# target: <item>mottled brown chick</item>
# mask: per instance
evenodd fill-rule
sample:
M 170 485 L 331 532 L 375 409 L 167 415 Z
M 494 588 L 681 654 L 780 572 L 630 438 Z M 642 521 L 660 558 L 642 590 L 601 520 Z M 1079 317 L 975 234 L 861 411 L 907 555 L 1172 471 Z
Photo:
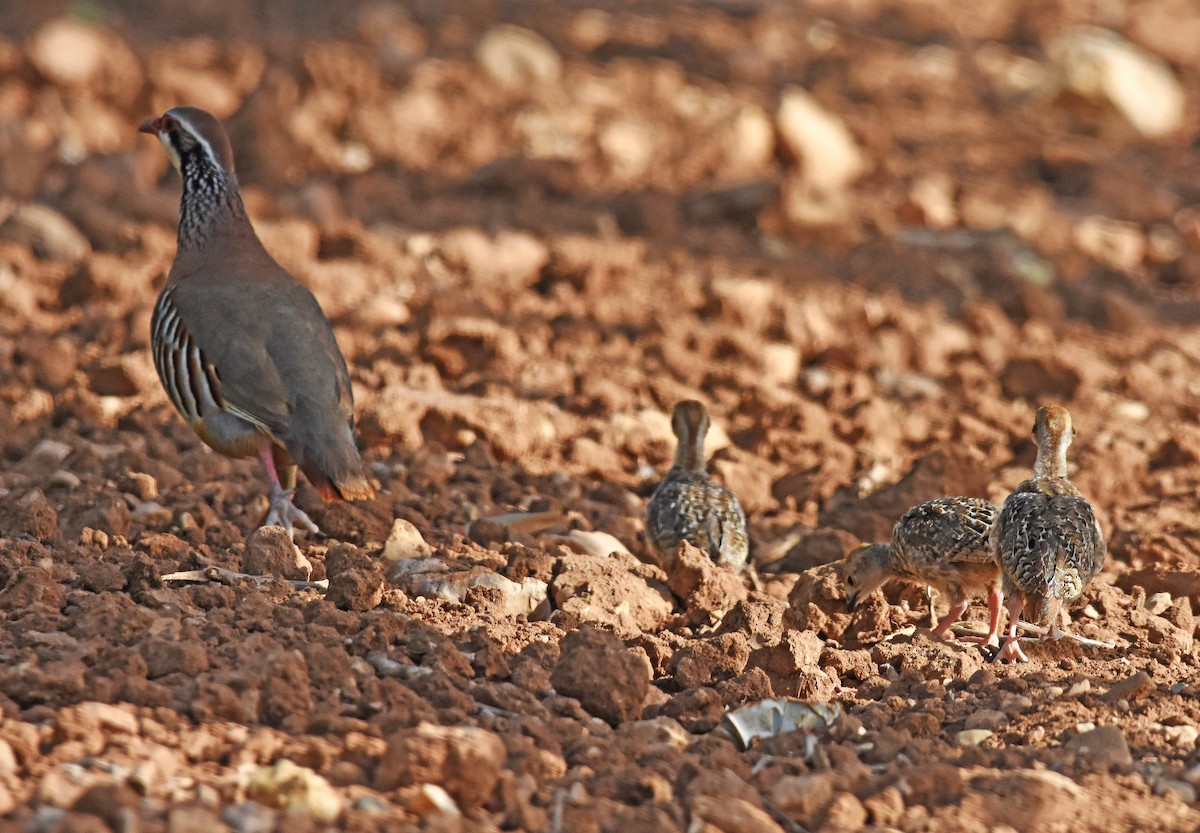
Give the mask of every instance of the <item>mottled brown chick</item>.
M 1095 575 L 1103 566 L 1108 549 L 1092 507 L 1068 478 L 1067 452 L 1075 433 L 1068 410 L 1054 404 L 1038 409 L 1033 434 L 1039 447 L 1032 477 L 1024 481 L 1005 501 L 992 532 L 991 546 L 1003 572 L 1003 591 L 1008 596 L 1009 634 L 996 657 L 1024 661 L 1028 660 L 1017 640 L 1017 625 L 1022 612 L 1035 624 L 1049 626 L 1048 638 L 1058 639 L 1064 635 L 1057 624 L 1063 605 L 1077 600 Z
M 998 509 L 986 500 L 968 497 L 945 497 L 923 503 L 908 510 L 894 526 L 891 543 L 863 544 L 848 556 L 844 571 L 844 587 L 848 606 L 853 611 L 861 600 L 893 578 L 927 586 L 950 599 L 951 606 L 946 616 L 939 621 L 933 631 L 936 636 L 945 636 L 949 629 L 965 612 L 972 597 L 987 595 L 990 614 L 987 644 L 997 644 L 1001 598 L 999 592 L 999 569 L 989 547 L 989 537 Z
M 692 399 L 677 403 L 671 421 L 677 442 L 674 464 L 654 491 L 647 507 L 646 520 L 647 537 L 659 555 L 667 559 L 672 558 L 680 542 L 685 540 L 707 553 L 715 562 L 729 565 L 737 572 L 746 567 L 749 545 L 745 513 L 733 491 L 710 480 L 705 464 L 704 443 L 710 420 L 703 405 Z

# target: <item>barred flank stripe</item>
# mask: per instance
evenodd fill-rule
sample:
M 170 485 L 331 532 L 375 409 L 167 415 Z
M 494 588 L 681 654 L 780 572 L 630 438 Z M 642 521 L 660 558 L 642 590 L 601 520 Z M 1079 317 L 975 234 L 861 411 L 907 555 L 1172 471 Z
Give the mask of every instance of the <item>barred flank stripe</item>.
M 171 299 L 172 290 L 169 286 L 159 297 L 153 313 L 151 328 L 152 349 L 158 374 L 171 401 L 186 419 L 193 422 L 224 408 L 220 393 L 219 375 L 215 367 L 206 359 L 185 328 Z

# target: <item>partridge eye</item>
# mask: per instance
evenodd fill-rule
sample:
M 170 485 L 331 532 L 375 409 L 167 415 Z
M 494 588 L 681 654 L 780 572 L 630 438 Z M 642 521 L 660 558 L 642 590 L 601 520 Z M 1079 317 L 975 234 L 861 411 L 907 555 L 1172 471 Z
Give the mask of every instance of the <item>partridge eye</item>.
M 173 131 L 178 129 L 179 125 L 176 119 L 168 115 L 165 115 L 161 117 L 160 126 L 162 130 L 166 130 Z

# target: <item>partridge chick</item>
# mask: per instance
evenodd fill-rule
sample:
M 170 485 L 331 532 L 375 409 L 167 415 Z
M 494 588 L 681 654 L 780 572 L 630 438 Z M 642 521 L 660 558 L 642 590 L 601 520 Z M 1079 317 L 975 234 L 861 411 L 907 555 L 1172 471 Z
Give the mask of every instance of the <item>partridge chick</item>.
M 677 442 L 674 464 L 654 491 L 647 507 L 646 530 L 650 543 L 663 558 L 670 559 L 681 541 L 686 540 L 706 553 L 717 563 L 727 564 L 736 572 L 746 567 L 749 545 L 745 513 L 733 492 L 711 480 L 705 466 L 704 443 L 709 426 L 708 413 L 700 402 L 687 400 L 678 403 L 673 411 L 672 426 Z
M 1051 404 L 1038 409 L 1033 430 L 1038 449 L 1032 477 L 1024 481 L 1006 499 L 991 533 L 991 546 L 1003 572 L 1003 590 L 1008 598 L 1009 632 L 996 657 L 1024 661 L 1028 659 L 1017 641 L 1017 627 L 1022 610 L 1035 625 L 1049 625 L 1049 638 L 1058 639 L 1064 635 L 1057 624 L 1063 605 L 1075 601 L 1103 566 L 1108 549 L 1092 507 L 1068 478 L 1067 452 L 1075 433 L 1068 409 Z
M 890 580 L 897 579 L 924 585 L 951 599 L 950 611 L 935 626 L 933 633 L 941 638 L 965 612 L 970 598 L 987 594 L 989 606 L 989 628 L 985 641 L 989 644 L 997 644 L 1001 601 L 999 588 L 1000 570 L 989 547 L 989 537 L 998 509 L 986 500 L 968 497 L 945 497 L 923 503 L 908 510 L 895 525 L 890 543 L 864 544 L 849 554 L 844 571 L 844 588 L 848 606 L 853 611 L 861 600 Z
M 231 457 L 259 457 L 269 480 L 269 507 L 263 524 L 278 524 L 292 534 L 294 524 L 316 533 L 316 524 L 292 502 L 298 466 L 326 500 L 373 498 L 374 490 L 365 476 L 353 432 L 353 401 L 348 371 L 329 324 L 313 295 L 285 271 L 264 248 L 247 217 L 234 169 L 231 146 L 219 122 L 205 110 L 179 106 L 144 122 L 139 130 L 157 136 L 183 180 L 176 258 L 154 308 L 151 325 L 152 347 L 157 371 L 170 400 L 200 438 L 216 451 Z

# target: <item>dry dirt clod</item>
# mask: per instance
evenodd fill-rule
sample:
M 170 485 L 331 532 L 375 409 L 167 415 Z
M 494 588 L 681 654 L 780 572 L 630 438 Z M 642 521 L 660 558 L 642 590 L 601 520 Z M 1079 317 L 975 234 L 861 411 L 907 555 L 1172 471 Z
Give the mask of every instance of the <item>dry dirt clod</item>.
M 1150 694 L 1154 689 L 1153 679 L 1144 671 L 1137 671 L 1132 675 L 1112 685 L 1100 696 L 1105 702 L 1114 703 L 1124 700 L 1132 701 Z
M 644 660 L 631 652 L 613 634 L 585 624 L 562 639 L 560 657 L 551 676 L 551 682 L 558 694 L 578 699 L 586 710 L 615 726 L 640 715 L 649 689 L 650 670 Z
M 426 783 L 435 784 L 442 788 L 464 809 L 474 809 L 487 802 L 499 780 L 506 756 L 504 744 L 494 733 L 474 728 L 442 727 L 423 723 L 413 729 L 403 730 L 390 737 L 375 776 L 375 786 L 382 791 Z
M 251 575 L 276 576 L 287 579 L 306 581 L 312 573 L 312 565 L 293 542 L 288 532 L 281 527 L 272 525 L 257 528 L 247 537 L 242 559 L 243 570 Z

